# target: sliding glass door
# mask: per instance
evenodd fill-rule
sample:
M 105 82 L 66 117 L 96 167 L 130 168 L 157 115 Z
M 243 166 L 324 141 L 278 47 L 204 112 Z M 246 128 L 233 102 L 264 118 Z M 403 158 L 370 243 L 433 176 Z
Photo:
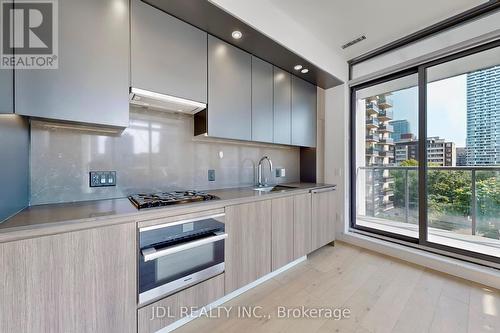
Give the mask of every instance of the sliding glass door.
M 419 244 L 428 248 L 496 263 L 500 263 L 500 41 L 435 61 L 354 87 L 351 92 L 351 130 L 352 138 L 351 153 L 352 225 L 354 229 Z
M 382 81 L 380 83 L 356 89 L 353 94 L 353 103 L 355 110 L 354 128 L 356 143 L 355 176 L 356 198 L 356 224 L 359 229 L 372 230 L 406 239 L 417 239 L 419 234 L 418 211 L 418 117 L 418 78 L 416 72 Z
M 425 67 L 426 84 L 427 138 L 427 182 L 427 239 L 429 243 L 441 245 L 460 250 L 500 258 L 500 47 L 496 47 L 461 57 L 446 59 Z

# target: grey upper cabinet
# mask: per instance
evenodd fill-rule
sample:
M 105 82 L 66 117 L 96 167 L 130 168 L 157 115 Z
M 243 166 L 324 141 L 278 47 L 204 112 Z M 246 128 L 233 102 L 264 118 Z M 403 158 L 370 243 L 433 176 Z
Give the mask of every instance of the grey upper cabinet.
M 133 87 L 204 103 L 207 103 L 207 33 L 200 30 L 161 11 L 139 0 L 132 0 L 131 8 L 131 83 Z
M 0 69 L 0 114 L 7 113 L 13 113 L 14 111 L 13 101 L 14 97 L 13 89 L 14 85 L 13 76 L 13 69 Z
M 100 0 L 59 0 L 59 15 L 58 24 L 59 42 L 58 69 L 44 70 L 15 70 L 15 101 L 16 113 L 23 115 L 67 121 L 72 121 L 110 126 L 127 127 L 129 118 L 129 101 L 128 97 L 129 79 L 129 0 L 104 1 Z
M 291 74 L 276 67 L 274 67 L 274 143 L 283 144 L 291 144 Z
M 256 57 L 252 57 L 252 141 L 268 142 L 272 144 L 273 140 L 274 117 L 273 112 L 273 66 L 270 64 Z
M 316 86 L 301 79 L 293 75 L 292 80 L 292 145 L 307 147 L 316 147 L 316 139 L 317 135 L 316 131 L 317 127 L 317 90 Z
M 251 55 L 210 35 L 208 37 L 208 135 L 214 137 L 243 140 L 251 140 L 252 136 L 251 123 L 252 123 L 251 104 Z

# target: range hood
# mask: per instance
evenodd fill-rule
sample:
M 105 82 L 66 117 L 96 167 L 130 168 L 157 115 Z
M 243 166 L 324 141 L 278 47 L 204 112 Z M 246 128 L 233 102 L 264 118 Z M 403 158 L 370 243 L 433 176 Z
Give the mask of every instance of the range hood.
M 189 114 L 193 115 L 198 112 L 206 109 L 206 104 L 168 95 L 152 92 L 150 91 L 132 87 L 130 90 L 130 103 L 136 105 L 144 107 L 149 107 L 164 111 Z

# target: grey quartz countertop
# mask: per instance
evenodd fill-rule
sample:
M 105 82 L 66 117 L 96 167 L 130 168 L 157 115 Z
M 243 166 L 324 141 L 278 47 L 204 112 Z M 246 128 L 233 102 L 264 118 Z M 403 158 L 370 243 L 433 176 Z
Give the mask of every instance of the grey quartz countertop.
M 208 190 L 208 193 L 218 196 L 220 200 L 193 203 L 140 210 L 136 209 L 127 198 L 56 204 L 32 206 L 25 209 L 0 224 L 0 243 L 10 241 L 85 229 L 121 223 L 142 221 L 164 217 L 179 215 L 200 211 L 220 208 L 231 205 L 292 195 L 320 188 L 331 187 L 336 185 L 307 183 L 279 184 L 296 187 L 297 188 L 281 192 L 262 192 L 256 191 L 251 187 Z

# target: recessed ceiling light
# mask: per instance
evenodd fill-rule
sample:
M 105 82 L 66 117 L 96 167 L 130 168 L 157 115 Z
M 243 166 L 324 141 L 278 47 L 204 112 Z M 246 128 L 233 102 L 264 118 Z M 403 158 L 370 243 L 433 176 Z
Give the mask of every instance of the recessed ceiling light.
M 301 70 L 301 73 L 305 74 L 309 72 L 310 71 L 306 68 L 305 68 Z
M 295 68 L 293 69 L 297 70 L 297 71 L 302 69 L 302 65 L 297 65 L 293 67 Z
M 242 33 L 239 31 L 237 30 L 232 32 L 232 37 L 235 39 L 240 39 L 242 37 Z

